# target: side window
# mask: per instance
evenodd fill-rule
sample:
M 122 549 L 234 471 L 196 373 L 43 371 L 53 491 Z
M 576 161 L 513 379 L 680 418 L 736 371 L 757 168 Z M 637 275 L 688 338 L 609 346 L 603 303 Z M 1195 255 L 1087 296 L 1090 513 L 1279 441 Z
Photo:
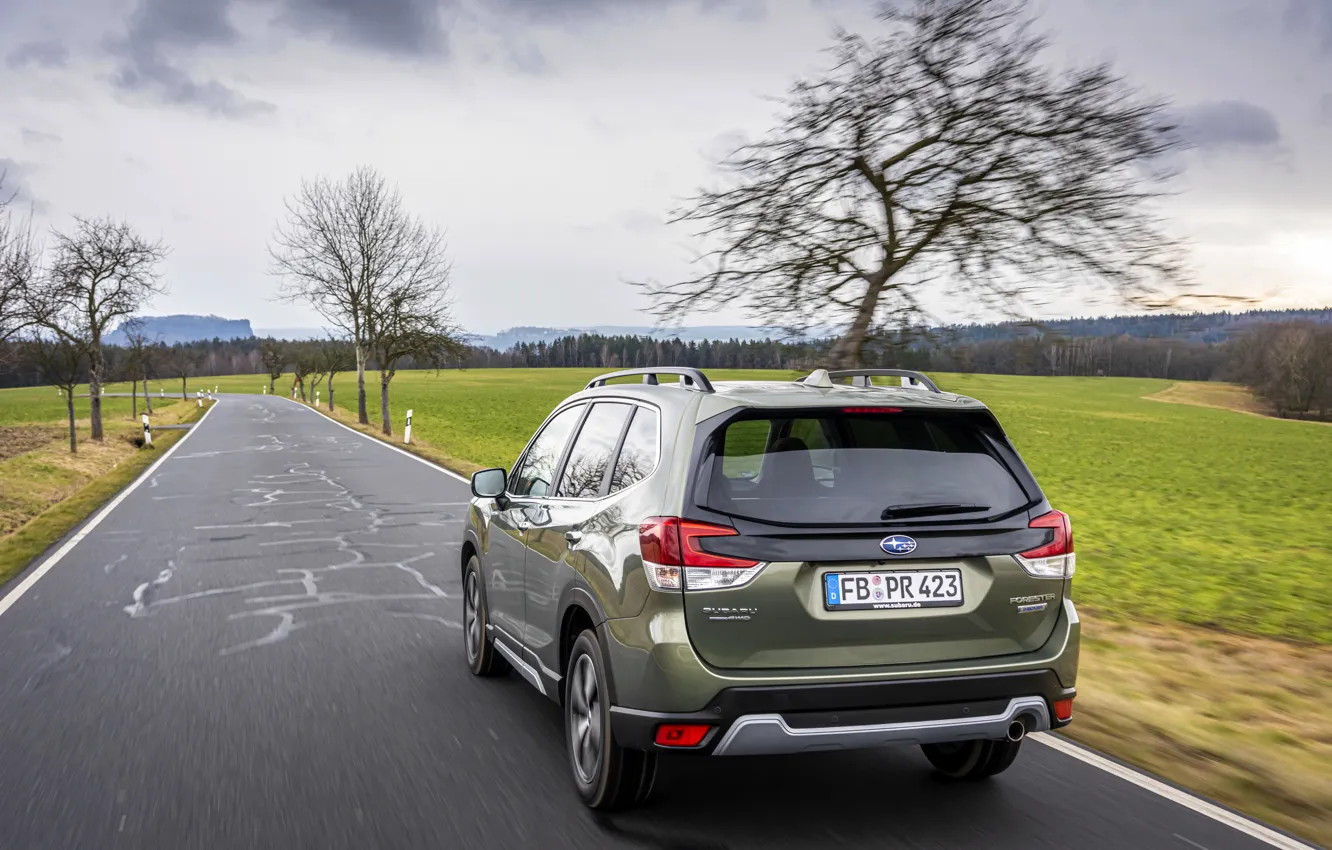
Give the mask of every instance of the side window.
M 624 403 L 598 403 L 593 406 L 574 441 L 555 496 L 571 498 L 594 498 L 600 495 L 601 485 L 610 466 L 612 455 L 633 405 Z
M 658 460 L 658 413 L 654 410 L 640 406 L 635 409 L 634 416 L 615 464 L 611 484 L 610 492 L 616 492 L 642 480 L 654 471 Z
M 533 442 L 519 469 L 515 472 L 510 488 L 512 494 L 518 496 L 544 497 L 549 492 L 556 466 L 571 433 L 583 411 L 584 405 L 579 404 L 565 409 L 550 420 Z

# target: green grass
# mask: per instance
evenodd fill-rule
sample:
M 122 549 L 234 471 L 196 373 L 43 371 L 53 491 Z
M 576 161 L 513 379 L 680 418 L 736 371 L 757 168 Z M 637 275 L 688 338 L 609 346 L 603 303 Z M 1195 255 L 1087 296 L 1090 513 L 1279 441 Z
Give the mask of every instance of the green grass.
M 66 399 L 51 387 L 0 389 L 0 426 L 54 422 L 64 422 L 67 415 Z M 131 414 L 132 402 L 130 398 L 102 398 L 103 418 L 127 417 Z M 86 420 L 90 414 L 90 399 L 78 395 L 86 395 L 88 388 L 84 385 L 78 387 L 75 400 L 75 419 Z M 171 383 L 165 383 L 161 386 L 167 390 L 167 401 L 179 400 L 179 381 L 174 384 L 176 391 L 175 399 L 171 398 Z M 105 392 L 119 392 L 123 390 L 117 385 L 105 387 Z M 152 384 L 154 403 L 158 403 L 158 385 Z M 143 398 L 138 399 L 139 413 L 145 412 Z M 129 384 L 124 384 L 123 391 L 129 393 Z
M 1216 409 L 1163 403 L 1142 398 L 1171 386 L 1163 380 L 936 375 L 943 388 L 978 397 L 993 408 L 1054 505 L 1072 514 L 1079 554 L 1078 599 L 1108 617 L 1181 622 L 1305 642 L 1332 643 L 1332 428 L 1312 423 L 1281 421 Z M 595 369 L 402 372 L 392 383 L 394 429 L 399 435 L 406 408 L 414 408 L 413 434 L 448 456 L 482 466 L 508 466 L 552 407 L 600 371 Z M 263 380 L 253 375 L 210 379 L 225 391 L 258 392 Z M 354 406 L 354 375 L 337 380 L 339 407 Z M 787 378 L 794 372 L 709 372 L 714 380 L 738 377 Z M 378 422 L 377 384 L 369 400 L 371 422 Z
M 154 439 L 153 450 L 134 449 L 128 439 L 138 434 L 137 426 L 125 419 L 108 420 L 105 445 L 95 446 L 88 438 L 86 423 L 80 428 L 80 453 L 75 456 L 68 455 L 67 433 L 57 430 L 57 436 L 48 446 L 0 462 L 0 519 L 24 521 L 15 531 L 0 537 L 0 585 L 19 572 L 113 496 L 156 460 L 187 432 L 162 430 Z M 189 405 L 178 405 L 163 418 L 173 423 L 196 421 L 205 411 Z M 12 412 L 15 391 L 0 391 L 0 421 Z

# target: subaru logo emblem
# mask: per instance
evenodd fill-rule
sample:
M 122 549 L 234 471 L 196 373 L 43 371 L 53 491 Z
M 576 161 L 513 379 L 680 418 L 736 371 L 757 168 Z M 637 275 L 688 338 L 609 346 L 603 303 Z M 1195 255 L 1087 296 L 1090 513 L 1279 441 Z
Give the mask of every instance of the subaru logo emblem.
M 905 555 L 914 551 L 917 547 L 917 543 L 913 538 L 903 535 L 894 535 L 880 540 L 880 545 L 883 550 L 889 554 L 894 555 Z

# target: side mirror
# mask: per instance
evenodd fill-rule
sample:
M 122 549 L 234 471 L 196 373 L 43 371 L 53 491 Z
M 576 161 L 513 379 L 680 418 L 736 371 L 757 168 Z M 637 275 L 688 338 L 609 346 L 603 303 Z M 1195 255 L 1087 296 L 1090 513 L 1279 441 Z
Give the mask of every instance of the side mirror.
M 497 498 L 503 495 L 506 489 L 507 475 L 505 470 L 501 468 L 492 468 L 479 471 L 471 476 L 471 491 L 474 496 L 480 498 Z

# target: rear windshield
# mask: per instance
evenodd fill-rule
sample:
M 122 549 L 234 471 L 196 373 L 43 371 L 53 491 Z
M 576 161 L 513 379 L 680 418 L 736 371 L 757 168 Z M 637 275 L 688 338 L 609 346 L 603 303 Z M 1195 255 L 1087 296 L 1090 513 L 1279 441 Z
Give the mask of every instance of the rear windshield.
M 870 524 L 917 519 L 965 521 L 986 518 L 1025 507 L 1028 499 L 1010 471 L 994 456 L 992 445 L 973 420 L 953 415 L 911 411 L 884 413 L 836 413 L 739 420 L 729 423 L 716 438 L 705 507 L 725 514 L 783 524 Z

